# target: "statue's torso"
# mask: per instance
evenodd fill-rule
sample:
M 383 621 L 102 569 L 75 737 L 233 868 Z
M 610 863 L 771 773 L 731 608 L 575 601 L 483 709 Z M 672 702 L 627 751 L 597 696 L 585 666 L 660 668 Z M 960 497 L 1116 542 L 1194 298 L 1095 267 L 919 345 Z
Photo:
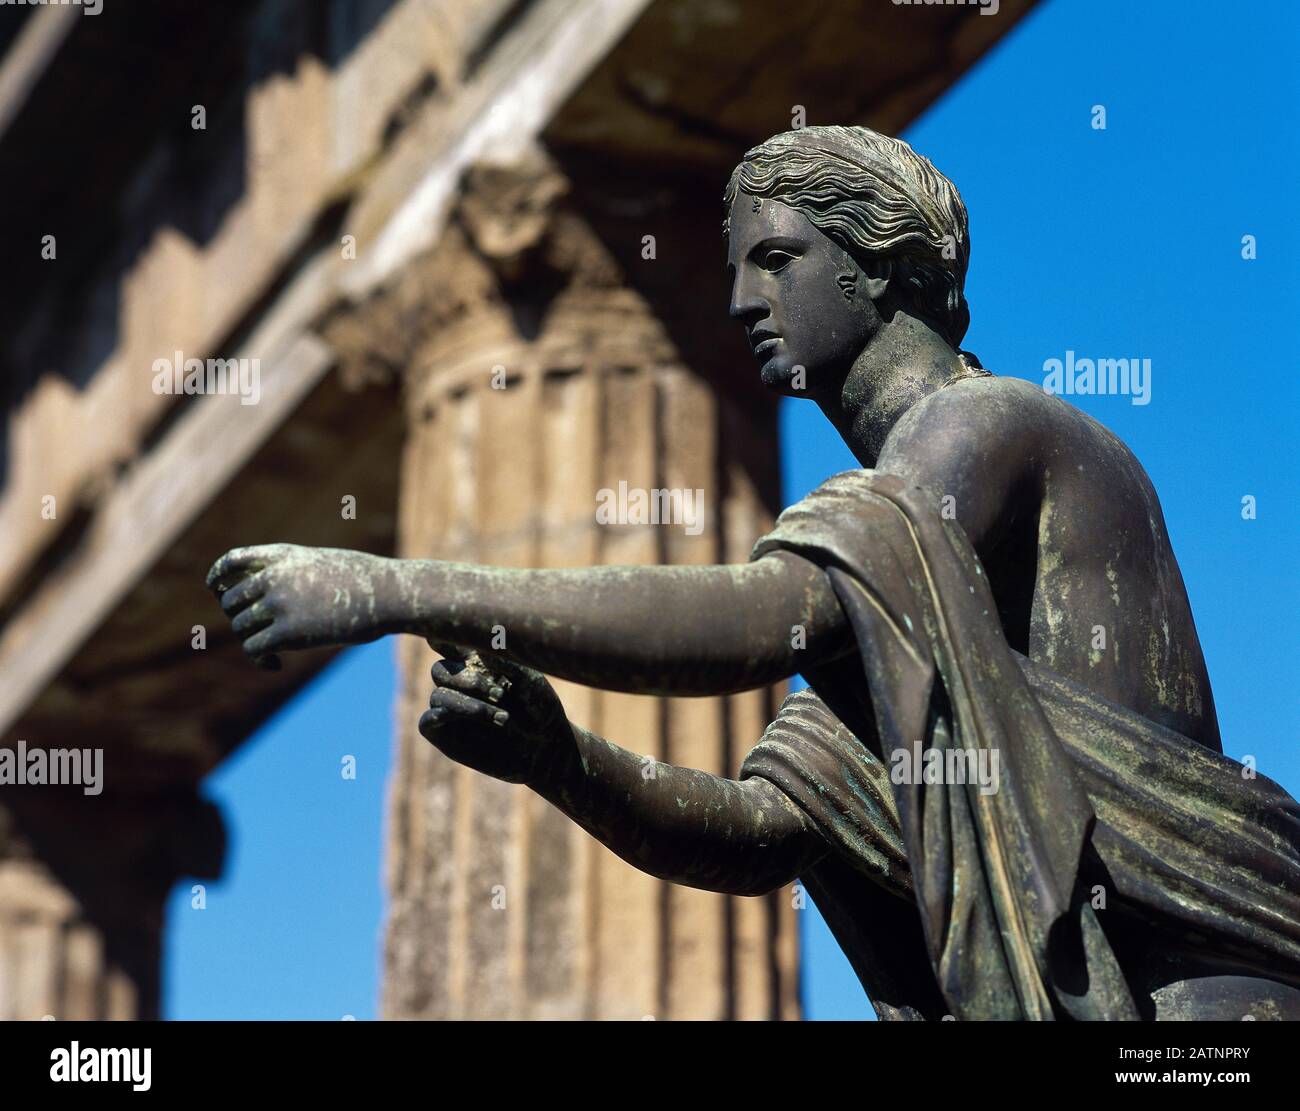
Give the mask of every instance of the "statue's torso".
M 1035 661 L 1148 718 L 1219 751 L 1221 747 L 1210 685 L 1187 595 L 1154 488 L 1135 456 L 1111 433 L 1084 413 L 1022 380 L 987 377 L 961 383 L 950 392 L 961 401 L 948 406 L 956 418 L 991 430 L 967 465 L 973 475 L 971 492 L 956 500 L 958 523 L 979 497 L 1001 498 L 1000 527 L 972 537 L 989 577 L 1010 645 Z M 978 481 L 994 454 L 1017 457 L 1023 476 L 1009 494 L 987 489 Z M 981 409 L 997 416 L 981 423 Z M 931 434 L 941 439 L 942 424 Z

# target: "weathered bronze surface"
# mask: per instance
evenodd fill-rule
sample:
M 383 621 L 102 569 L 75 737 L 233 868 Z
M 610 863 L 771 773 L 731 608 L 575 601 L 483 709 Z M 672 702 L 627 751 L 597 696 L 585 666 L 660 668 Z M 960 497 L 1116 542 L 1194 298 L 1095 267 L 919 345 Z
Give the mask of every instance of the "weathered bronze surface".
M 1300 1018 L 1300 806 L 1277 785 L 1223 755 L 1205 661 L 1155 491 L 1133 454 L 1098 422 L 1026 382 L 992 376 L 960 345 L 970 319 L 962 289 L 969 255 L 966 212 L 955 187 L 906 144 L 862 128 L 810 127 L 776 136 L 747 153 L 725 189 L 731 315 L 745 326 L 766 386 L 817 402 L 865 469 L 836 476 L 784 513 L 745 565 L 511 570 L 274 544 L 232 550 L 208 576 L 250 659 L 273 668 L 284 650 L 365 642 L 395 631 L 425 636 L 443 655 L 420 731 L 449 757 L 494 777 L 527 784 L 629 862 L 653 875 L 713 891 L 759 895 L 800 877 L 821 908 L 882 1018 Z M 723 695 L 804 674 L 811 688 L 790 696 L 735 780 L 647 760 L 571 723 L 542 672 L 604 689 L 671 695 Z

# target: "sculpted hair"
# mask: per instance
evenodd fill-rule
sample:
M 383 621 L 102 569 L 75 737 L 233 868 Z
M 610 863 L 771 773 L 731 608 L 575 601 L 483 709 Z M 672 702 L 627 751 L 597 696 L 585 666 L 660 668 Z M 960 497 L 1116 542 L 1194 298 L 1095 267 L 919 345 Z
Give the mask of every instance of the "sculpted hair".
M 969 324 L 969 311 L 963 290 L 969 257 L 968 216 L 956 187 L 928 161 L 905 142 L 862 127 L 813 126 L 778 134 L 748 151 L 732 174 L 725 191 L 724 235 L 729 234 L 730 210 L 738 192 L 779 201 L 803 213 L 806 218 L 865 267 L 875 257 L 892 259 L 894 280 L 901 282 L 916 310 L 934 322 L 950 344 L 957 350 Z M 978 361 L 964 352 L 964 356 L 978 368 Z

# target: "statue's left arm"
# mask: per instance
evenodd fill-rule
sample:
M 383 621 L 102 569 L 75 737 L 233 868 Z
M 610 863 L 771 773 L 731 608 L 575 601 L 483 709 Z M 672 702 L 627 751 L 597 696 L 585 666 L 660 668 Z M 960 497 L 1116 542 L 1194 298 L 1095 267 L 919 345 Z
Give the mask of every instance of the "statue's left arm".
M 831 850 L 813 820 L 776 785 L 758 776 L 735 780 L 631 752 L 570 722 L 554 689 L 540 673 L 508 660 L 440 645 L 446 658 L 433 665 L 430 709 L 419 719 L 420 732 L 449 758 L 496 778 L 528 785 L 627 862 L 652 876 L 693 887 L 735 895 L 763 895 L 795 879 Z

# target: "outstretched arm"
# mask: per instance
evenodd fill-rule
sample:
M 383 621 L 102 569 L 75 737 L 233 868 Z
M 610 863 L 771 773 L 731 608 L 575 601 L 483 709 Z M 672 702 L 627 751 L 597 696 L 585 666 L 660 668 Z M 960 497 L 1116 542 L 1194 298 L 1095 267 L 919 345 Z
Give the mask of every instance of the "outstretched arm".
M 421 733 L 452 759 L 507 781 L 526 783 L 631 865 L 659 878 L 698 888 L 739 895 L 762 895 L 793 880 L 830 850 L 811 820 L 777 787 L 764 779 L 731 780 L 632 753 L 569 722 L 555 693 L 542 675 L 506 660 L 446 650 L 451 657 L 433 666 L 434 691 L 420 725 Z
M 648 566 L 542 570 L 501 569 L 438 561 L 393 560 L 345 550 L 268 545 L 234 550 L 217 562 L 208 578 L 251 658 L 274 665 L 277 652 L 305 647 L 364 642 L 388 633 L 403 632 L 503 654 L 554 676 L 605 689 L 655 694 L 715 695 L 762 686 L 844 653 L 851 645 L 849 629 L 829 583 L 818 567 L 794 554 L 779 551 L 747 565 Z

